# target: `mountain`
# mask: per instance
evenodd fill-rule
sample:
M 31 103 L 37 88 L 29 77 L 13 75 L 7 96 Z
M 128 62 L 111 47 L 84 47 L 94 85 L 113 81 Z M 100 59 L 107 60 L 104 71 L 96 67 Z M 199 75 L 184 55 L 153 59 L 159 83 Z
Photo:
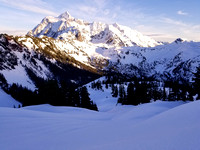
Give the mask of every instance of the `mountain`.
M 66 12 L 56 17 L 54 17 L 50 16 L 43 19 L 40 24 L 36 26 L 33 30 L 29 31 L 28 34 L 29 35 L 37 37 L 47 36 L 50 37 L 57 39 L 72 40 L 70 39 L 76 40 L 83 41 L 86 43 L 99 44 L 103 44 L 113 46 L 131 46 L 135 45 L 145 47 L 152 47 L 158 45 L 159 45 L 156 41 L 146 36 L 145 36 L 138 32 L 127 27 L 119 25 L 117 23 L 109 25 L 109 24 L 102 23 L 98 22 L 89 23 L 80 19 L 76 19 L 73 17 L 67 12 Z
M 126 76 L 148 77 L 152 77 L 160 80 L 164 80 L 172 78 L 179 79 L 183 79 L 191 81 L 193 76 L 193 73 L 196 72 L 196 67 L 200 66 L 200 42 L 184 41 L 179 38 L 173 42 L 169 44 L 156 46 L 156 47 L 147 48 L 135 47 L 126 47 L 120 48 L 116 50 L 111 49 L 103 52 L 106 57 L 109 57 L 112 62 L 107 68 L 113 68 Z
M 187 41 L 180 38 L 171 43 L 166 44 L 162 44 L 136 31 L 124 26 L 115 23 L 111 25 L 97 22 L 89 23 L 80 19 L 76 19 L 67 12 L 57 17 L 46 17 L 32 30 L 28 32 L 26 36 L 9 36 L 2 33 L 0 37 L 0 50 L 1 54 L 0 59 L 0 71 L 5 77 L 9 84 L 17 83 L 34 90 L 37 78 L 48 79 L 52 79 L 65 80 L 70 83 L 76 83 L 80 85 L 91 81 L 106 73 L 112 72 L 120 74 L 127 78 L 137 77 L 141 78 L 148 77 L 158 80 L 181 79 L 191 81 L 193 77 L 193 73 L 200 64 L 200 43 L 198 42 Z
M 166 44 L 159 43 L 152 39 L 128 27 L 122 26 L 116 23 L 110 25 L 98 22 L 89 23 L 80 19 L 76 19 L 66 12 L 57 17 L 47 17 L 43 19 L 41 23 L 32 30 L 28 32 L 28 35 L 41 38 L 45 36 L 51 37 L 57 40 L 59 40 L 66 44 L 70 43 L 71 45 L 65 48 L 61 46 L 61 49 L 72 51 L 75 46 L 82 50 L 88 57 L 81 61 L 98 69 L 110 70 L 121 73 L 127 76 L 134 77 L 132 76 L 141 77 L 143 76 L 148 77 L 152 77 L 160 80 L 172 78 L 183 78 L 187 80 L 191 80 L 196 67 L 200 65 L 199 56 L 200 43 L 198 42 L 187 41 L 180 38 L 176 39 L 174 42 Z M 80 56 L 72 56 L 80 60 Z

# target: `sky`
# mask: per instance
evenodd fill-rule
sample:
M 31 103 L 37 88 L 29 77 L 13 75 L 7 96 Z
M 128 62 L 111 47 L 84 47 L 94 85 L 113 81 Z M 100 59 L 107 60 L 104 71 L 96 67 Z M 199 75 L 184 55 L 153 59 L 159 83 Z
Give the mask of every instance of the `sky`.
M 200 41 L 200 0 L 0 0 L 0 33 L 4 33 L 16 35 L 22 35 L 33 29 L 36 25 L 40 23 L 43 18 L 47 16 L 57 16 L 67 11 L 74 17 L 77 18 L 82 19 L 89 22 L 98 21 L 110 24 L 115 23 L 127 26 L 144 34 L 149 36 L 158 41 L 171 42 L 178 38 L 188 39 L 186 40 Z

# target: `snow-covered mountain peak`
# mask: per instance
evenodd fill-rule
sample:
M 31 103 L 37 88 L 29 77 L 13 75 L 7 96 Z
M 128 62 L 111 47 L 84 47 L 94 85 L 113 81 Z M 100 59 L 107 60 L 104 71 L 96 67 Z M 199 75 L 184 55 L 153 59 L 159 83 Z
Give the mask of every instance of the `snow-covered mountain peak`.
M 67 19 L 72 20 L 75 18 L 71 16 L 69 12 L 65 11 L 67 12 L 65 12 L 58 16 L 58 18 L 63 19 L 69 20 Z
M 116 23 L 111 24 L 115 27 L 118 27 L 119 25 L 119 24 L 115 22 Z
M 154 40 L 149 37 L 145 36 L 138 32 L 128 27 L 122 26 L 116 23 L 110 25 L 105 23 L 98 22 L 88 23 L 80 19 L 76 19 L 69 14 L 69 12 L 65 12 L 57 17 L 47 17 L 43 19 L 41 23 L 37 25 L 34 29 L 28 32 L 28 35 L 39 37 L 46 36 L 51 37 L 57 39 L 62 39 L 66 41 L 73 40 L 77 40 L 83 42 L 86 44 L 90 43 L 91 44 L 100 44 L 107 45 L 108 47 L 112 46 L 113 47 L 121 47 L 134 46 L 149 47 L 153 47 L 160 44 Z M 80 40 L 80 36 L 81 38 L 83 40 Z
M 187 39 L 179 38 L 178 38 L 173 42 L 178 43 L 182 43 L 187 41 Z

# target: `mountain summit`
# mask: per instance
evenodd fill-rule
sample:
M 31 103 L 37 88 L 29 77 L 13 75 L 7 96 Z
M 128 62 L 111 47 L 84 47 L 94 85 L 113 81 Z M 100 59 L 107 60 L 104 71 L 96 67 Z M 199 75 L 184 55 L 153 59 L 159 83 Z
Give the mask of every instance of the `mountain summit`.
M 62 18 L 68 20 L 73 20 L 74 18 L 68 13 L 70 12 L 65 11 L 67 12 L 65 12 L 62 14 L 58 16 L 58 18 Z
M 98 22 L 89 23 L 85 21 L 80 19 L 76 19 L 69 14 L 69 12 L 65 12 L 57 17 L 51 17 L 53 16 L 46 17 L 32 30 L 28 32 L 28 35 L 39 37 L 46 36 L 51 37 L 57 39 L 70 40 L 72 39 L 86 42 L 87 43 L 92 42 L 90 43 L 97 44 L 105 44 L 110 46 L 125 47 L 132 46 L 149 47 L 153 47 L 160 44 L 154 40 L 149 37 L 145 36 L 138 32 L 128 27 L 123 26 L 116 23 L 112 24 L 109 24 Z

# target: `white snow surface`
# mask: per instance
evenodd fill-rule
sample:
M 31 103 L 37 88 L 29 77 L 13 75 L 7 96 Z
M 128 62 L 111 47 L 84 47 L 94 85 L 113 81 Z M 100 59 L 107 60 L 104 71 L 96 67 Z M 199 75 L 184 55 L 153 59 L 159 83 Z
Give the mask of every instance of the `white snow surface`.
M 200 101 L 189 102 L 189 103 L 179 101 L 175 102 L 168 102 L 158 101 L 137 106 L 128 106 L 116 105 L 116 99 L 111 98 L 110 91 L 103 88 L 105 92 L 97 91 L 89 88 L 90 96 L 97 104 L 100 111 L 98 112 L 80 108 L 52 106 L 46 104 L 42 105 L 19 108 L 12 108 L 0 107 L 0 147 L 4 150 L 42 150 L 46 149 L 51 150 L 104 150 L 181 150 L 200 150 L 200 120 L 199 116 L 200 112 Z
M 20 103 L 14 99 L 9 95 L 6 93 L 0 88 L 0 107 L 15 107 L 13 106 L 18 107 L 20 105 L 21 107 L 21 103 Z
M 34 91 L 35 90 L 35 86 L 33 82 L 31 81 L 27 75 L 26 70 L 25 72 L 25 68 L 20 65 L 19 65 L 14 68 L 16 69 L 10 70 L 4 70 L 0 71 L 0 73 L 2 73 L 6 79 L 8 83 L 8 84 L 12 85 L 11 84 L 15 83 L 23 86 Z

